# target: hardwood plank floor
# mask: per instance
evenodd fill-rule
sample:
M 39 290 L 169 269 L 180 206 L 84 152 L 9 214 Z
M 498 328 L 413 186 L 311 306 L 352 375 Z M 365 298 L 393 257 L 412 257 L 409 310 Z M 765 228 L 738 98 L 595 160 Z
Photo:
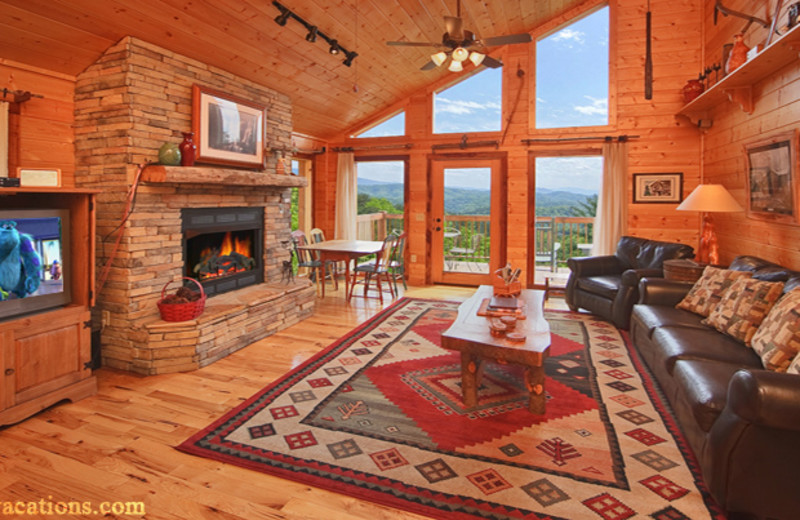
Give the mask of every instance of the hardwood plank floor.
M 378 300 L 355 296 L 348 305 L 341 289 L 317 300 L 316 314 L 301 323 L 247 347 L 203 369 L 191 372 L 147 377 L 105 368 L 98 370 L 99 394 L 76 403 L 59 404 L 18 424 L 0 429 L 0 516 L 5 516 L 4 503 L 20 501 L 44 507 L 60 502 L 79 502 L 95 509 L 107 502 L 143 502 L 147 519 L 353 519 L 376 520 L 418 519 L 422 517 L 245 469 L 178 452 L 174 447 L 251 395 L 325 347 L 392 302 L 387 295 L 383 307 Z M 460 301 L 472 295 L 473 288 L 434 286 L 408 289 L 405 296 Z M 84 510 L 79 514 L 49 518 L 136 518 L 142 516 L 117 512 L 105 516 Z M 562 299 L 550 298 L 548 308 L 566 309 Z M 27 518 L 49 517 L 41 514 L 20 516 Z

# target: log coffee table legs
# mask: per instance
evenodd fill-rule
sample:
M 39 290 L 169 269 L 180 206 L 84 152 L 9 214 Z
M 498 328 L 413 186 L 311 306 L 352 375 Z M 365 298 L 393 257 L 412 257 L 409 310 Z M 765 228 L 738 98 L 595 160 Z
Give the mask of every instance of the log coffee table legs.
M 462 351 L 461 356 L 461 381 L 463 402 L 466 408 L 474 408 L 478 403 L 477 395 L 483 371 L 484 359 L 480 356 L 470 352 Z M 529 393 L 529 412 L 540 415 L 545 413 L 545 374 L 543 366 L 527 366 L 525 374 L 525 385 Z

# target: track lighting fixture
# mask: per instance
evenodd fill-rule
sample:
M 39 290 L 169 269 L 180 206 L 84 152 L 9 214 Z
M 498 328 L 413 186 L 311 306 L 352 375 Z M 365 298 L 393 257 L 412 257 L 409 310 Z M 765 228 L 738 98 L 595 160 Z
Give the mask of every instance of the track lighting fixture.
M 340 50 L 340 45 L 339 47 L 338 42 L 335 38 L 329 42 L 330 44 L 329 53 L 335 55 L 339 54 Z
M 310 23 L 300 17 L 295 13 L 276 0 L 271 3 L 281 12 L 274 20 L 279 26 L 285 26 L 289 18 L 294 19 L 306 28 L 307 32 L 305 39 L 311 43 L 315 43 L 318 37 L 323 39 L 329 46 L 329 53 L 333 55 L 344 54 L 345 58 L 342 63 L 350 68 L 353 61 L 359 54 L 354 51 L 349 51 L 340 45 L 337 39 L 331 37 L 319 30 L 317 26 Z
M 281 26 L 285 26 L 287 22 L 288 19 L 292 13 L 288 9 L 284 8 L 280 8 L 281 10 L 281 14 L 280 14 L 275 18 L 275 22 L 279 25 Z
M 350 67 L 354 58 L 359 55 L 354 51 L 351 51 L 346 53 L 346 58 L 343 62 L 344 66 Z
M 318 30 L 317 26 L 311 26 L 307 35 L 305 39 L 309 42 L 313 43 L 315 42 L 317 38 Z

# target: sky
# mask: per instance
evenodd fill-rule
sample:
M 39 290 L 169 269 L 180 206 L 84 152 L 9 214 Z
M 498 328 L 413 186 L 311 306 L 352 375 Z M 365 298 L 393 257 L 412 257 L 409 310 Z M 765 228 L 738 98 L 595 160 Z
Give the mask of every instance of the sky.
M 608 119 L 608 7 L 605 7 L 532 44 L 536 44 L 536 96 L 535 107 L 537 128 L 552 128 L 605 125 Z M 462 133 L 470 131 L 498 131 L 502 129 L 501 69 L 486 69 L 455 85 L 436 94 L 434 100 L 434 133 Z M 598 190 L 602 168 L 602 159 L 594 157 L 555 157 L 536 159 L 537 188 L 566 189 L 571 187 Z M 403 182 L 402 163 L 359 163 L 358 176 L 388 182 Z M 480 189 L 485 187 L 484 175 L 477 175 L 466 172 L 453 172 L 448 177 L 448 185 Z M 403 135 L 404 131 L 404 117 L 400 114 L 361 136 Z

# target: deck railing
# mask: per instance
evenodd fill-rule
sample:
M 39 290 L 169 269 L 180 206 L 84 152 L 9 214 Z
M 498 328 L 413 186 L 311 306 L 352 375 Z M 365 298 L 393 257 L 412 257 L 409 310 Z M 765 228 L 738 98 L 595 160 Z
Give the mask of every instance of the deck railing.
M 591 245 L 593 241 L 594 217 L 536 217 L 535 238 L 537 245 L 537 264 L 547 264 L 553 267 L 565 266 L 568 258 L 591 255 Z M 478 249 L 474 256 L 474 261 L 488 262 L 491 236 L 490 216 L 462 215 L 447 215 L 444 219 L 444 250 L 448 251 L 455 247 L 466 247 L 472 245 L 474 235 L 479 234 L 483 237 L 480 241 Z M 403 215 L 380 213 L 357 215 L 357 235 L 360 240 L 383 240 L 387 233 L 403 230 Z M 545 250 L 555 251 L 554 262 L 545 262 L 540 253 Z

